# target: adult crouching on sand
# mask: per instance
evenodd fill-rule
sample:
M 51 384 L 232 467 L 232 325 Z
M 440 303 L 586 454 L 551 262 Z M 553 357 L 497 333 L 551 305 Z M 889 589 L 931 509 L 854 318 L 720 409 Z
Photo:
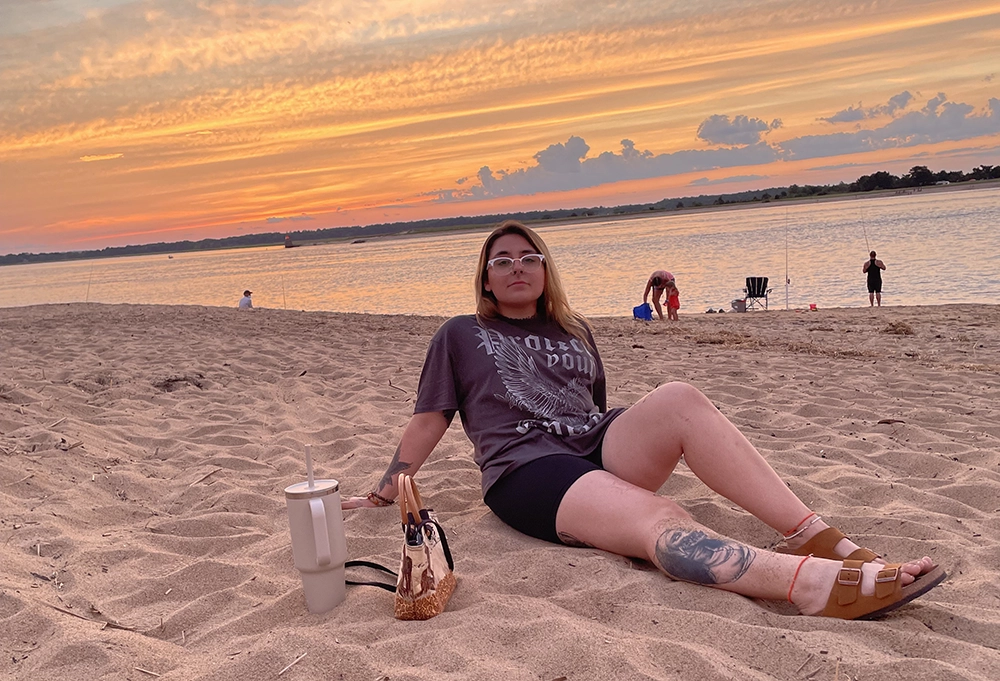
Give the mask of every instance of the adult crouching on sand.
M 662 385 L 628 408 L 607 409 L 605 372 L 588 322 L 569 307 L 555 264 L 541 237 L 521 224 L 510 220 L 495 230 L 483 244 L 476 277 L 477 314 L 451 318 L 432 338 L 420 378 L 414 414 L 381 481 L 367 496 L 344 499 L 344 509 L 379 507 L 394 503 L 398 473 L 416 474 L 444 434 L 457 411 L 473 444 L 486 504 L 506 523 L 532 537 L 573 546 L 589 546 L 653 562 L 667 577 L 763 599 L 787 599 L 805 614 L 851 619 L 877 617 L 927 592 L 946 576 L 928 557 L 889 566 L 824 522 L 793 494 L 747 439 L 694 386 L 676 382 Z M 672 499 L 656 494 L 682 457 L 699 480 L 785 536 L 777 551 L 761 550 L 703 527 Z
M 660 301 L 661 296 L 663 296 L 667 289 L 668 283 L 674 281 L 674 277 L 670 272 L 663 270 L 657 270 L 652 273 L 649 278 L 645 287 L 643 297 L 643 303 L 648 303 L 648 299 L 651 293 L 653 300 L 653 304 L 660 320 L 663 321 L 664 317 Z

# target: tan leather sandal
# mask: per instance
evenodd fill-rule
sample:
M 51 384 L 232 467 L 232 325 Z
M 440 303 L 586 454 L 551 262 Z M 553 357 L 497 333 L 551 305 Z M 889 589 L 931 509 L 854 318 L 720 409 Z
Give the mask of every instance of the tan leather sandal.
M 880 558 L 877 554 L 866 548 L 858 548 L 845 558 L 836 554 L 834 549 L 841 540 L 848 537 L 834 527 L 828 527 L 812 537 L 800 547 L 793 549 L 786 547 L 778 547 L 773 550 L 779 553 L 803 556 L 812 555 L 816 557 L 840 561 L 847 560 L 866 562 L 872 562 Z
M 914 582 L 906 586 L 902 586 L 900 564 L 884 564 L 876 575 L 874 595 L 864 595 L 861 591 L 863 560 L 844 560 L 826 606 L 820 616 L 844 619 L 874 619 L 882 616 L 922 595 L 942 582 L 948 576 L 941 567 L 936 567 L 931 571 L 917 577 Z

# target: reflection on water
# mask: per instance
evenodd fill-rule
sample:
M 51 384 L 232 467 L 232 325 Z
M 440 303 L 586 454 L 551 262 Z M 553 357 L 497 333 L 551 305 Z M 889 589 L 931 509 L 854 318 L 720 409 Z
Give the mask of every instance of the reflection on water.
M 591 316 L 627 316 L 639 301 L 649 272 L 664 267 L 677 277 L 683 313 L 725 307 L 740 294 L 746 276 L 769 276 L 772 308 L 784 308 L 786 260 L 789 279 L 788 304 L 793 308 L 867 305 L 866 283 L 861 268 L 871 247 L 885 263 L 883 302 L 888 305 L 996 302 L 1000 292 L 1000 188 L 813 203 L 778 204 L 750 208 L 652 216 L 594 223 L 539 227 L 556 260 L 574 307 Z M 244 289 L 251 288 L 256 307 L 448 316 L 473 311 L 472 278 L 485 231 L 323 245 L 288 249 L 279 247 L 93 260 L 0 268 L 0 306 L 77 302 L 183 304 L 235 307 Z

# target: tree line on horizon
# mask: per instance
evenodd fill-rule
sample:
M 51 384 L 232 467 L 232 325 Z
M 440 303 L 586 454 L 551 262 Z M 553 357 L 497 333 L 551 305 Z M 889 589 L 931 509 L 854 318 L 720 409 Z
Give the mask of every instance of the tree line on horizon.
M 707 206 L 796 199 L 835 194 L 860 193 L 881 190 L 903 191 L 941 184 L 1000 179 L 1000 166 L 981 165 L 966 173 L 959 171 L 932 171 L 925 165 L 912 166 L 908 173 L 898 177 L 885 171 L 862 176 L 850 183 L 842 182 L 831 185 L 797 185 L 725 194 L 666 199 L 653 203 L 586 208 L 566 209 L 458 217 L 286 232 L 270 232 L 196 241 L 164 242 L 81 251 L 42 253 L 23 253 L 0 256 L 0 266 L 150 254 L 166 254 L 245 247 L 329 241 L 336 239 L 362 239 L 413 232 L 423 232 L 460 227 L 489 226 L 510 218 L 525 222 L 632 214 L 651 211 L 677 210 Z

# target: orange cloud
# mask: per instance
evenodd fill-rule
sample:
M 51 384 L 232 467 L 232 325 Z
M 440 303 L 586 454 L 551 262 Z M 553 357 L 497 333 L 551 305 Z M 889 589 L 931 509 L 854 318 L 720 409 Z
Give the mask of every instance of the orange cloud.
M 79 161 L 86 162 L 103 161 L 117 159 L 125 157 L 123 153 L 110 153 L 112 154 L 92 155 L 87 155 L 79 157 Z

